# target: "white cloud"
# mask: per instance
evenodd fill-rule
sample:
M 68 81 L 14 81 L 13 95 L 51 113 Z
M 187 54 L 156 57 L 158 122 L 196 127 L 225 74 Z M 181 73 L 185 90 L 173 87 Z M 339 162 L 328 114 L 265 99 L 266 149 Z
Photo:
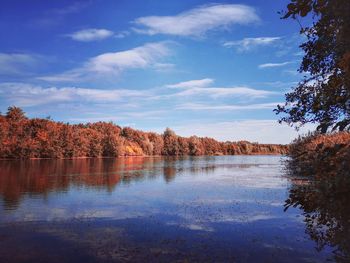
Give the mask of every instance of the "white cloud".
M 119 39 L 124 38 L 130 34 L 130 32 L 128 31 L 120 31 L 122 32 L 118 32 L 114 34 L 114 37 Z
M 263 98 L 277 93 L 271 91 L 254 89 L 247 87 L 239 87 L 241 86 L 235 87 L 209 87 L 214 83 L 214 79 L 208 78 L 203 78 L 205 79 L 192 80 L 181 82 L 174 84 L 165 85 L 165 87 L 177 89 L 181 88 L 182 90 L 173 94 L 165 95 L 167 97 L 183 97 L 196 95 L 197 96 L 201 95 L 208 96 L 213 98 L 217 98 L 229 96 L 235 96 L 255 98 Z M 160 97 L 163 98 L 164 96 Z
M 60 74 L 49 76 L 39 77 L 38 79 L 49 81 L 77 81 L 89 79 L 100 76 L 118 76 L 123 71 L 129 69 L 147 68 L 157 64 L 163 58 L 170 54 L 170 49 L 167 42 L 158 42 L 156 43 L 149 43 L 129 50 L 102 54 L 92 58 L 85 62 L 82 67 L 70 70 Z
M 111 31 L 105 29 L 101 29 L 89 28 L 91 29 L 86 29 L 74 32 L 74 33 L 67 35 L 70 37 L 74 40 L 79 41 L 86 42 L 102 40 L 110 37 L 113 36 L 114 33 Z
M 281 37 L 259 37 L 255 38 L 245 38 L 241 40 L 233 41 L 229 41 L 224 43 L 223 46 L 228 47 L 234 47 L 240 52 L 248 51 L 256 47 L 261 46 L 267 46 L 273 44 L 277 41 L 281 39 Z
M 174 84 L 164 85 L 168 88 L 180 89 L 182 91 L 171 94 L 159 97 L 161 98 L 168 97 L 183 97 L 204 96 L 208 96 L 213 98 L 217 98 L 230 96 L 234 96 L 256 98 L 263 98 L 271 95 L 278 94 L 275 92 L 266 90 L 262 90 L 254 89 L 246 87 L 210 87 L 214 83 L 214 79 L 208 78 L 203 78 L 205 79 L 190 80 Z
M 217 4 L 215 5 L 207 5 L 192 9 L 173 16 L 150 16 L 137 18 L 134 22 L 138 27 L 133 30 L 137 32 L 150 35 L 159 34 L 167 34 L 181 36 L 202 36 L 210 30 L 221 28 L 226 28 L 231 25 L 236 24 L 248 24 L 259 21 L 259 18 L 256 13 L 254 8 L 246 5 L 228 4 Z
M 67 71 L 63 73 L 59 74 L 46 76 L 38 77 L 37 78 L 37 79 L 46 81 L 51 82 L 72 82 L 81 80 L 85 72 L 80 69 L 72 69 L 74 70 Z
M 144 119 L 151 120 L 160 119 L 161 117 L 160 116 L 167 112 L 166 111 L 158 110 L 153 110 L 151 111 L 133 112 L 129 111 L 123 112 L 125 111 L 119 111 L 118 114 L 114 115 L 109 115 L 107 116 L 103 115 L 96 117 L 85 117 L 71 118 L 69 119 L 70 121 L 87 123 L 88 122 L 108 121 L 112 121 L 116 122 L 124 120 L 139 120 L 137 119 L 146 120 Z M 124 126 L 135 126 L 134 122 L 133 125 L 129 124 Z
M 127 31 L 114 32 L 106 29 L 102 29 L 90 28 L 91 29 L 86 29 L 74 32 L 74 33 L 66 35 L 74 40 L 84 42 L 98 41 L 109 38 L 113 37 L 119 39 L 124 38 L 130 34 L 130 33 L 131 32 Z
M 202 95 L 206 95 L 215 98 L 230 96 L 235 96 L 255 98 L 262 98 L 266 97 L 270 95 L 276 94 L 275 92 L 263 90 L 259 90 L 246 87 L 233 87 L 229 88 L 213 87 L 210 87 L 206 88 L 190 88 L 176 94 L 176 96 L 181 96 Z
M 187 81 L 176 83 L 177 84 L 172 84 L 166 85 L 166 87 L 171 88 L 187 88 L 202 87 L 206 87 L 211 85 L 214 81 L 213 79 L 209 78 L 204 78 L 206 79 L 192 80 Z
M 22 75 L 27 73 L 34 67 L 39 63 L 38 60 L 38 56 L 28 54 L 18 53 L 0 53 L 0 75 Z
M 154 63 L 152 68 L 158 72 L 167 72 L 171 71 L 175 69 L 175 64 L 169 63 Z
M 109 103 L 119 101 L 123 99 L 141 97 L 145 96 L 147 92 L 143 91 L 120 89 L 106 90 L 108 89 L 92 89 L 73 87 L 64 87 L 60 88 L 54 87 L 48 87 L 46 88 L 29 84 L 21 83 L 0 83 L 0 97 L 13 104 L 20 106 L 34 106 L 62 102 L 81 102 L 104 103 Z
M 315 129 L 315 125 L 307 125 L 298 132 L 294 129 L 284 124 L 280 124 L 275 120 L 243 120 L 239 121 L 212 123 L 192 123 L 187 126 L 172 127 L 176 132 L 178 134 L 182 136 L 190 136 L 194 134 L 203 137 L 213 137 L 218 140 L 223 141 L 235 141 L 244 140 L 263 143 L 277 143 L 286 144 L 290 142 L 300 134 L 306 133 L 307 131 Z
M 102 54 L 91 59 L 89 61 L 86 65 L 89 71 L 96 72 L 117 72 L 124 69 L 131 68 L 144 68 L 154 63 L 159 59 L 169 54 L 169 48 L 163 43 L 150 43 L 143 46 L 135 48 L 130 50 L 118 52 Z
M 288 88 L 288 89 L 293 86 L 294 86 L 299 82 L 295 81 L 284 82 L 282 81 L 274 81 L 270 82 L 261 82 L 258 84 L 268 86 L 276 88 Z
M 268 109 L 272 109 L 276 108 L 277 104 L 282 104 L 279 102 L 275 102 L 271 103 L 250 104 L 240 105 L 242 104 L 231 105 L 233 104 L 229 105 L 224 104 L 218 105 L 194 103 L 187 103 L 176 106 L 176 109 L 183 110 L 193 110 L 202 111 L 200 110 L 206 111 L 210 110 L 219 111 L 231 111 L 238 110 L 236 111 L 247 110 L 257 110 Z
M 290 64 L 294 62 L 287 61 L 289 62 L 275 63 L 269 63 L 261 64 L 258 66 L 260 69 L 267 68 L 282 67 Z

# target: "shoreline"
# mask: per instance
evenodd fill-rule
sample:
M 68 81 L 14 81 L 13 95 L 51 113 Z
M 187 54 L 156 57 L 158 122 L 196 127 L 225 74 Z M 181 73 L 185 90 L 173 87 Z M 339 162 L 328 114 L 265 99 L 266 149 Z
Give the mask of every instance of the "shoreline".
M 82 157 L 60 158 L 0 158 L 0 161 L 18 161 L 39 160 L 72 160 L 91 159 L 109 159 L 130 158 L 137 158 L 164 157 L 194 157 L 209 156 L 207 157 L 216 156 L 287 156 L 287 154 L 275 153 L 252 153 L 254 154 L 250 154 L 220 155 L 129 155 L 110 157 Z

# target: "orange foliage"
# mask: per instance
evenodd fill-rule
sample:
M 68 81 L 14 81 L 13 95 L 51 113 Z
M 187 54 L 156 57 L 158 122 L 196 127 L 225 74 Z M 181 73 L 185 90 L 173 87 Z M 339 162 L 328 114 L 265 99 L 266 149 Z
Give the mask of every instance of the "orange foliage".
M 307 136 L 296 139 L 290 146 L 289 155 L 291 158 L 289 165 L 292 170 L 298 170 L 297 172 L 302 175 L 312 175 L 318 177 L 322 177 L 323 175 L 332 176 L 339 176 L 342 174 L 348 173 L 350 169 L 350 132 L 337 132 L 339 133 L 323 134 L 310 134 Z
M 202 138 L 195 136 L 187 138 L 176 135 L 175 132 L 167 128 L 163 134 L 159 134 L 151 132 L 144 132 L 127 127 L 123 128 L 110 122 L 102 122 L 82 124 L 67 124 L 46 119 L 41 119 L 37 118 L 31 119 L 26 118 L 23 111 L 19 108 L 10 106 L 6 115 L 0 115 L 0 158 L 20 159 L 37 158 L 64 158 L 87 157 L 109 157 L 126 156 L 159 155 L 173 156 L 186 155 L 218 155 L 251 154 L 285 154 L 288 146 L 282 145 L 263 144 L 244 142 L 219 142 L 211 138 Z

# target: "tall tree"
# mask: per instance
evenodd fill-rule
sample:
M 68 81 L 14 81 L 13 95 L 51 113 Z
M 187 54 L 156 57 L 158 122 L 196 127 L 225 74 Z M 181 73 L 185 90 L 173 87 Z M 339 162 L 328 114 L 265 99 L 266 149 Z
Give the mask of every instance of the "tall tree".
M 179 155 L 180 152 L 178 143 L 177 136 L 174 131 L 167 127 L 163 134 L 163 139 L 164 143 L 163 150 L 163 155 L 174 156 Z
M 26 119 L 24 111 L 20 108 L 15 106 L 12 106 L 8 107 L 8 110 L 5 117 L 14 122 L 20 121 Z
M 300 34 L 307 36 L 307 41 L 300 46 L 305 53 L 299 71 L 301 73 L 305 73 L 305 76 L 291 92 L 286 94 L 286 101 L 284 105 L 278 105 L 274 112 L 284 115 L 280 118 L 280 122 L 285 122 L 297 128 L 307 123 L 318 123 L 317 129 L 323 133 L 329 130 L 350 130 L 350 0 L 290 0 L 286 10 L 283 15 L 283 19 L 291 18 L 296 20 L 301 24 L 299 19 L 308 16 L 312 16 L 313 22 L 311 26 L 301 26 Z

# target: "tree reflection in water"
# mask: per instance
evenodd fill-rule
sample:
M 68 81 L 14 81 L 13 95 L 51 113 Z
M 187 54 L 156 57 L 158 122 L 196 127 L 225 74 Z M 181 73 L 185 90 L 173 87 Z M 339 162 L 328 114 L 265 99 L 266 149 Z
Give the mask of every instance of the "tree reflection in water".
M 129 158 L 106 158 L 50 160 L 4 161 L 0 162 L 0 201 L 3 200 L 5 209 L 16 209 L 19 205 L 25 195 L 36 195 L 47 196 L 52 192 L 68 192 L 70 187 L 86 187 L 104 191 L 113 192 L 119 184 L 129 184 L 134 181 L 151 180 L 156 177 L 162 176 L 167 183 L 171 183 L 175 177 L 184 173 L 201 174 L 213 171 L 217 168 L 217 164 L 212 162 L 216 159 L 212 157 L 207 158 L 208 163 L 202 162 L 200 158 L 194 157 L 131 157 Z
M 313 178 L 308 180 L 297 172 L 301 169 L 295 169 L 288 168 L 292 175 L 292 185 L 289 191 L 289 197 L 285 203 L 285 210 L 292 206 L 301 208 L 305 217 L 306 231 L 312 239 L 316 242 L 316 249 L 321 250 L 328 246 L 334 247 L 334 260 L 337 262 L 350 262 L 350 180 L 349 171 L 331 172 L 327 169 L 316 169 L 319 171 L 311 177 L 306 178 Z

